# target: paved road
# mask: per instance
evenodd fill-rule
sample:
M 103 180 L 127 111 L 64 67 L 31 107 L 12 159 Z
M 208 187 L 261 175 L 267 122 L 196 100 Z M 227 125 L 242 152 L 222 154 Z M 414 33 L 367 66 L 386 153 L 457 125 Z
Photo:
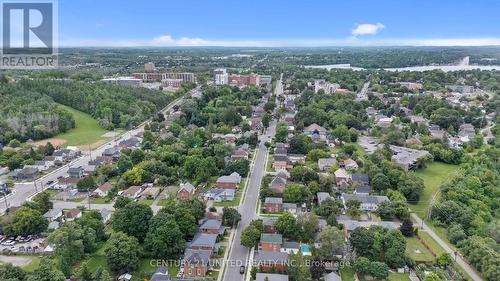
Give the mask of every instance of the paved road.
M 12 207 L 21 206 L 26 201 L 38 193 L 47 188 L 47 183 L 50 181 L 56 182 L 58 178 L 67 176 L 67 170 L 71 167 L 77 167 L 86 165 L 92 159 L 102 154 L 105 149 L 110 147 L 143 131 L 147 120 L 136 128 L 126 132 L 119 136 L 104 144 L 90 153 L 86 151 L 81 157 L 74 160 L 70 163 L 40 178 L 33 182 L 16 183 L 13 188 L 11 193 L 5 199 L 0 197 L 0 214 L 4 213 L 7 207 Z M 182 103 L 184 99 L 180 98 L 170 104 L 161 111 L 164 112 L 171 110 L 173 107 Z
M 422 228 L 422 230 L 426 231 L 445 251 L 453 257 L 455 257 L 455 251 L 445 242 L 426 224 L 414 213 L 410 213 L 412 218 L 416 223 L 414 224 Z M 475 269 L 470 266 L 460 255 L 456 255 L 456 260 L 457 264 L 465 271 L 468 273 L 471 278 L 475 281 L 482 281 L 483 279 L 476 273 Z
M 361 90 L 357 95 L 357 100 L 367 100 L 368 98 L 367 94 L 370 84 L 369 80 L 368 82 L 365 82 Z
M 261 181 L 265 173 L 265 163 L 268 151 L 264 144 L 264 140 L 267 141 L 274 136 L 276 128 L 276 122 L 274 119 L 266 132 L 259 138 L 263 141 L 259 144 L 254 166 L 247 189 L 245 198 L 243 204 L 239 206 L 239 211 L 242 216 L 242 219 L 235 231 L 234 241 L 232 245 L 230 245 L 231 250 L 224 280 L 231 281 L 243 280 L 243 276 L 239 272 L 239 268 L 241 264 L 246 264 L 249 252 L 248 248 L 240 245 L 242 230 L 249 225 L 252 220 L 257 218 L 256 210 L 259 197 L 259 192 Z
M 229 281 L 234 281 L 243 280 L 244 275 L 240 274 L 239 269 L 242 264 L 246 265 L 248 262 L 249 249 L 241 245 L 241 233 L 244 228 L 248 226 L 253 219 L 257 219 L 257 214 L 256 210 L 259 197 L 259 193 L 261 181 L 266 172 L 265 170 L 266 166 L 265 164 L 268 150 L 264 143 L 271 140 L 274 136 L 276 131 L 277 120 L 273 120 L 264 134 L 259 137 L 261 141 L 256 152 L 257 153 L 251 175 L 250 174 L 249 184 L 246 190 L 246 195 L 243 202 L 239 207 L 239 211 L 242 216 L 242 219 L 235 230 L 235 233 L 233 243 L 228 247 L 231 251 L 225 272 L 224 280 Z M 276 96 L 281 95 L 283 88 L 280 79 L 277 83 L 275 91 Z

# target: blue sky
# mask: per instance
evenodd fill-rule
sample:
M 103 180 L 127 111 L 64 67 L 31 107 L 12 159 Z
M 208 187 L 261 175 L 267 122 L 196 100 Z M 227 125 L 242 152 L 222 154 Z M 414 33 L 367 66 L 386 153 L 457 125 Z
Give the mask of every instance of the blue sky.
M 64 46 L 231 46 L 324 46 L 347 45 L 500 45 L 500 1 L 492 0 L 352 0 L 347 1 L 323 0 L 247 0 L 243 1 L 233 0 L 146 0 L 138 1 L 116 0 L 59 0 L 59 43 Z

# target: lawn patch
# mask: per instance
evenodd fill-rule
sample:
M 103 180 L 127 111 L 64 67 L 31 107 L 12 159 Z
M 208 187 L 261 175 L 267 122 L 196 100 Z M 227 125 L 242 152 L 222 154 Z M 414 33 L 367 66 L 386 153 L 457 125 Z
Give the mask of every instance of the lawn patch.
M 425 218 L 427 215 L 428 209 L 434 195 L 438 193 L 441 185 L 445 180 L 447 178 L 456 171 L 459 167 L 458 165 L 454 165 L 437 162 L 433 162 L 428 164 L 426 168 L 417 170 L 415 174 L 422 179 L 423 179 L 425 186 L 419 201 L 417 205 L 410 204 L 410 208 L 421 218 Z M 438 199 L 439 195 L 435 197 Z
M 414 261 L 427 263 L 428 262 L 432 262 L 436 259 L 435 258 L 429 249 L 426 248 L 417 237 L 410 237 L 412 238 L 407 238 L 407 244 L 406 251 L 408 254 Z
M 71 146 L 76 146 L 89 145 L 94 143 L 103 139 L 102 135 L 103 136 L 107 131 L 100 127 L 97 121 L 90 115 L 67 106 L 59 105 L 61 107 L 70 112 L 73 116 L 75 120 L 75 128 L 70 130 L 65 133 L 59 134 L 54 137 L 56 139 L 62 139 L 66 141 L 64 145 Z

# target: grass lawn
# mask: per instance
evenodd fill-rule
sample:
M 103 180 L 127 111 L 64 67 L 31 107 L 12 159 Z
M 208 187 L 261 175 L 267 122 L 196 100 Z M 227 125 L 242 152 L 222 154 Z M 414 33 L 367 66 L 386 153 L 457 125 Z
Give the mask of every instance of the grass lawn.
M 91 204 L 108 204 L 112 202 L 107 198 L 95 197 L 97 198 L 92 198 L 91 200 Z
M 408 274 L 402 273 L 390 273 L 388 279 L 390 281 L 411 281 Z
M 149 279 L 153 273 L 157 271 L 158 266 L 161 266 L 161 264 L 157 264 L 157 260 L 147 259 L 141 259 L 139 262 L 139 266 L 137 270 L 132 273 L 133 277 L 132 280 L 135 281 L 135 280 L 140 281 L 145 280 L 145 278 Z M 166 265 L 168 269 L 169 275 L 174 277 L 178 274 L 179 268 L 173 260 L 172 262 L 168 262 Z
M 410 208 L 421 218 L 425 218 L 427 215 L 429 205 L 434 195 L 439 192 L 439 188 L 443 181 L 458 169 L 460 167 L 458 165 L 454 165 L 437 162 L 431 162 L 426 168 L 415 171 L 417 176 L 423 179 L 425 187 L 419 201 L 417 205 L 410 204 Z
M 355 279 L 354 275 L 355 273 L 353 269 L 349 267 L 345 267 L 347 268 L 343 268 L 340 270 L 340 274 L 342 281 L 354 281 Z
M 274 172 L 275 170 L 272 166 L 273 161 L 274 157 L 274 154 L 270 153 L 267 154 L 267 159 L 266 172 Z
M 29 272 L 33 272 L 36 268 L 37 269 L 40 263 L 40 258 L 37 256 L 29 256 L 29 257 L 31 260 L 32 261 L 28 264 L 22 267 L 25 270 Z
M 435 259 L 430 250 L 425 247 L 418 239 L 417 237 L 410 237 L 412 238 L 407 238 L 407 244 L 406 251 L 411 258 L 417 262 L 431 262 Z
M 78 203 L 84 201 L 85 197 L 80 197 L 76 198 L 68 199 L 65 201 Z
M 66 141 L 65 145 L 72 146 L 78 146 L 92 144 L 98 141 L 103 139 L 102 135 L 106 133 L 107 131 L 100 127 L 97 121 L 88 114 L 85 113 L 66 106 L 61 105 L 61 107 L 69 111 L 73 116 L 75 120 L 76 126 L 72 129 L 65 133 L 56 135 L 54 138 L 67 140 Z
M 153 204 L 154 200 L 155 199 L 141 199 L 139 202 L 139 203 L 144 204 L 148 206 L 151 206 Z
M 420 231 L 419 234 L 419 235 L 424 242 L 432 249 L 437 256 L 439 256 L 444 253 L 445 253 L 445 250 L 431 237 L 428 233 L 424 231 Z

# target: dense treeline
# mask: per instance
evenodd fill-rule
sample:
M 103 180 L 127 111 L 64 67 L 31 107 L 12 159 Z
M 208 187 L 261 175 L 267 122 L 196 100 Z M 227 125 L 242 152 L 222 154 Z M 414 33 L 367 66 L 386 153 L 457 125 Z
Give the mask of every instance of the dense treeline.
M 441 201 L 432 209 L 432 217 L 436 223 L 447 228 L 449 240 L 460 248 L 468 259 L 485 278 L 490 281 L 497 280 L 500 275 L 500 252 L 498 246 L 500 239 L 500 220 L 499 216 L 500 196 L 500 149 L 491 147 L 466 158 L 458 173 L 454 176 L 441 187 L 442 192 Z
M 33 89 L 23 88 L 13 84 L 2 83 L 0 86 L 0 143 L 6 143 L 13 139 L 24 141 L 28 139 L 41 139 L 49 137 L 68 130 L 75 126 L 75 121 L 71 113 L 61 107 L 51 98 Z
M 125 128 L 130 128 L 139 124 L 154 114 L 173 100 L 174 96 L 165 94 L 160 91 L 116 85 L 108 85 L 100 83 L 88 83 L 69 80 L 23 80 L 19 82 L 20 89 L 26 89 L 46 95 L 52 98 L 57 102 L 71 107 L 87 113 L 91 115 L 98 120 L 101 126 L 107 129 L 112 129 L 116 127 Z

